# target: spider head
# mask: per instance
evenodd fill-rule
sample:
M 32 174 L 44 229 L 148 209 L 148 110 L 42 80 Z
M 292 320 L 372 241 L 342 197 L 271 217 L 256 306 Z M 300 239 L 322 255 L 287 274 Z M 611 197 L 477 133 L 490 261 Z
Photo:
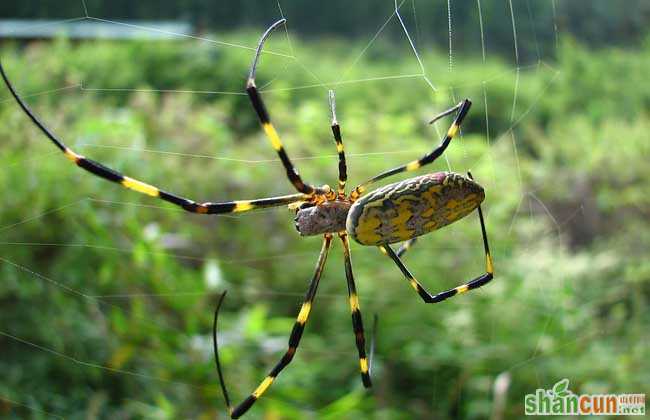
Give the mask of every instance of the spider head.
M 351 204 L 349 201 L 336 200 L 334 201 L 326 201 L 317 205 L 301 206 L 298 210 L 295 219 L 295 227 L 301 236 L 310 236 L 328 233 L 335 233 L 345 231 L 345 226 L 347 217 Z

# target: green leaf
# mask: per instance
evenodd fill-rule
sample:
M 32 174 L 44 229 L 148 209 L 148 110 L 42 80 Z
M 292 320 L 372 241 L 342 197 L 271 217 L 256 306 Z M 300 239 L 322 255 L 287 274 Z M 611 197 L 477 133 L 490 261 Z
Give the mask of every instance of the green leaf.
M 569 379 L 564 379 L 556 383 L 553 387 L 553 391 L 554 395 L 561 397 L 569 395 L 570 393 L 568 390 Z

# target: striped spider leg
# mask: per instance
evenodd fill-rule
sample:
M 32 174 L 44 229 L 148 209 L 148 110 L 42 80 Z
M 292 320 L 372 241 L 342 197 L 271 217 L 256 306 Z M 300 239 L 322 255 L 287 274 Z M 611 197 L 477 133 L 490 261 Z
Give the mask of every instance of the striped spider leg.
M 255 55 L 250 71 L 246 86 L 246 91 L 258 117 L 264 131 L 270 141 L 272 146 L 277 153 L 286 171 L 287 176 L 298 192 L 305 194 L 331 194 L 330 188 L 326 186 L 320 188 L 304 182 L 288 156 L 277 132 L 270 120 L 270 117 L 262 98 L 256 87 L 255 80 L 257 65 L 265 42 L 272 32 L 280 26 L 286 23 L 286 19 L 281 19 L 268 28 L 259 40 Z
M 218 352 L 217 329 L 218 315 L 225 292 L 220 299 L 216 309 L 213 327 L 213 341 L 216 367 L 225 401 L 231 418 L 238 418 L 247 412 L 253 405 L 268 389 L 283 369 L 293 360 L 306 325 L 332 240 L 333 233 L 325 233 L 322 249 L 312 279 L 288 341 L 288 348 L 282 358 L 253 392 L 237 406 L 232 407 L 221 366 Z M 359 357 L 359 367 L 364 387 L 371 387 L 370 373 L 371 361 L 366 352 L 365 337 L 357 292 L 353 274 L 348 236 L 345 231 L 339 231 L 338 235 L 343 245 L 345 270 L 348 288 L 348 299 L 350 307 L 354 334 Z M 346 171 L 345 156 L 338 123 L 336 119 L 334 94 L 330 91 L 329 96 L 332 115 L 332 128 L 339 158 L 339 175 L 338 194 L 334 197 L 345 201 L 345 190 Z M 301 204 L 297 209 L 306 208 L 315 205 L 312 201 Z M 371 347 L 374 347 L 374 334 Z
M 338 178 L 338 197 L 345 198 L 345 189 L 347 178 L 347 168 L 345 155 L 343 142 L 342 140 L 340 127 L 336 115 L 336 110 L 335 95 L 333 90 L 329 90 L 329 98 L 331 113 L 331 128 L 334 138 L 339 159 L 338 168 L 339 175 Z
M 344 253 L 345 270 L 348 288 L 349 302 L 351 312 L 353 329 L 355 336 L 355 341 L 358 352 L 361 377 L 364 387 L 368 388 L 372 386 L 369 370 L 369 361 L 366 354 L 365 343 L 365 337 L 361 312 L 360 313 L 359 301 L 354 280 L 350 252 L 349 241 L 347 233 L 338 233 L 343 245 Z
M 413 240 L 407 241 L 397 253 L 388 245 L 380 245 L 380 250 L 391 258 L 395 263 L 414 289 L 420 296 L 425 303 L 438 303 L 451 297 L 480 287 L 488 283 L 493 279 L 494 271 L 493 262 L 489 247 L 482 209 L 479 204 L 477 208 L 481 229 L 483 243 L 486 261 L 486 270 L 485 274 L 479 276 L 460 286 L 432 295 L 426 290 L 410 272 L 400 258 L 399 251 L 403 253 L 408 249 L 407 244 Z M 468 172 L 469 179 L 473 179 L 472 175 Z
M 167 192 L 157 187 L 122 174 L 98 162 L 78 154 L 68 147 L 39 119 L 19 95 L 7 76 L 1 62 L 0 65 L 0 74 L 12 95 L 22 110 L 50 141 L 71 161 L 81 168 L 99 177 L 121 185 L 126 188 L 149 196 L 156 197 L 176 205 L 189 212 L 203 214 L 218 214 L 244 212 L 260 208 L 276 207 L 290 204 L 299 201 L 307 201 L 313 199 L 314 191 L 307 193 L 301 193 L 261 199 L 218 202 L 199 202 Z
M 402 257 L 412 246 L 414 246 L 417 241 L 417 236 L 406 241 L 401 245 L 396 254 L 398 257 Z
M 354 188 L 350 194 L 350 197 L 353 201 L 357 199 L 366 191 L 368 186 L 380 180 L 400 173 L 409 172 L 416 170 L 435 161 L 439 157 L 440 157 L 449 145 L 451 141 L 458 133 L 461 125 L 471 106 L 471 100 L 465 99 L 452 108 L 438 115 L 431 120 L 430 125 L 445 116 L 449 115 L 458 110 L 455 118 L 442 141 L 434 150 L 418 159 L 384 172 L 368 180 Z
M 219 308 L 223 299 L 223 295 L 215 311 L 213 330 L 213 340 L 215 359 L 218 374 L 225 401 L 229 411 L 231 418 L 236 419 L 243 415 L 268 389 L 282 370 L 291 362 L 295 355 L 306 324 L 308 320 L 324 266 L 326 261 L 331 244 L 332 238 L 332 234 L 325 234 L 319 257 L 317 261 L 315 270 L 300 310 L 298 314 L 288 342 L 288 349 L 280 360 L 267 376 L 253 392 L 243 401 L 240 404 L 233 408 L 230 402 L 219 360 L 217 336 L 216 332 L 218 315 Z
M 344 262 L 348 291 L 349 303 L 351 312 L 353 331 L 355 335 L 355 343 L 358 351 L 360 371 L 363 384 L 365 388 L 372 387 L 369 371 L 369 361 L 366 354 L 365 337 L 362 318 L 360 310 L 352 266 L 349 238 L 346 232 L 340 232 L 339 237 L 342 242 L 344 253 Z M 336 115 L 336 104 L 334 91 L 329 90 L 329 98 L 331 114 L 331 127 L 336 145 L 339 160 L 338 169 L 339 174 L 338 179 L 338 197 L 345 199 L 345 187 L 347 179 L 347 169 L 344 148 L 339 124 Z

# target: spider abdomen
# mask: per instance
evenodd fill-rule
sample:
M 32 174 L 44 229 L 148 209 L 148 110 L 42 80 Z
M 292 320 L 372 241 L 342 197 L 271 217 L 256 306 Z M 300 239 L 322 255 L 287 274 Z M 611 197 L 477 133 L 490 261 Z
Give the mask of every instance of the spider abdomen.
M 354 203 L 350 209 L 346 224 L 347 231 L 356 241 L 364 245 L 379 245 L 400 242 L 422 235 L 457 221 L 476 209 L 485 197 L 483 188 L 472 180 L 456 173 L 440 172 L 423 175 L 388 185 L 371 192 Z

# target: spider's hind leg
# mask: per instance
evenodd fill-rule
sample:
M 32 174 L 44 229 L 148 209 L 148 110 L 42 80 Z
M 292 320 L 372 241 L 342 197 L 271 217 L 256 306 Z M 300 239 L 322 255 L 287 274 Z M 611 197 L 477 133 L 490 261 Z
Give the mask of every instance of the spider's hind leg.
M 393 260 L 408 281 L 425 303 L 437 303 L 456 295 L 464 293 L 470 290 L 478 288 L 488 283 L 493 279 L 494 273 L 493 260 L 489 248 L 488 240 L 482 210 L 479 204 L 477 210 L 481 227 L 482 236 L 486 261 L 486 272 L 483 274 L 460 286 L 432 295 L 431 295 L 411 273 L 400 258 L 400 252 L 403 254 L 412 243 L 413 239 L 406 242 L 396 254 L 389 245 L 383 245 L 379 246 L 380 250 Z
M 419 238 L 415 237 L 408 240 L 403 243 L 402 244 L 396 253 L 398 257 L 402 257 L 417 241 L 418 239 Z

